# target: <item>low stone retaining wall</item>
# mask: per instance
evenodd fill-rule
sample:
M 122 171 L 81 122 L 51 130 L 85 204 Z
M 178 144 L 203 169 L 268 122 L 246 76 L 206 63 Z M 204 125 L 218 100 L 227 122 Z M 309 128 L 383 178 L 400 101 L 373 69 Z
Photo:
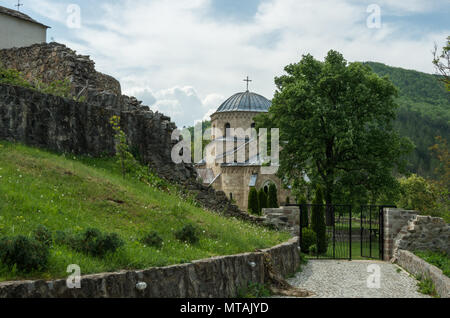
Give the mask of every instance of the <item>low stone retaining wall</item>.
M 414 275 L 420 275 L 423 277 L 427 277 L 432 280 L 435 286 L 437 292 L 441 298 L 450 298 L 450 278 L 444 275 L 442 271 L 438 268 L 428 263 L 411 252 L 404 250 L 397 250 L 397 264 L 405 269 L 409 272 Z
M 289 241 L 269 249 L 263 250 L 257 252 L 200 260 L 185 264 L 137 271 L 123 271 L 115 273 L 107 273 L 82 276 L 80 289 L 67 289 L 65 279 L 50 281 L 21 281 L 0 283 L 0 298 L 186 298 L 229 298 L 236 297 L 240 288 L 246 286 L 249 282 L 256 283 L 265 283 L 264 253 L 269 253 L 272 258 L 274 269 L 284 276 L 296 272 L 300 264 L 300 260 L 298 248 L 298 238 L 294 238 Z M 145 282 L 148 287 L 140 292 L 135 286 L 141 282 Z

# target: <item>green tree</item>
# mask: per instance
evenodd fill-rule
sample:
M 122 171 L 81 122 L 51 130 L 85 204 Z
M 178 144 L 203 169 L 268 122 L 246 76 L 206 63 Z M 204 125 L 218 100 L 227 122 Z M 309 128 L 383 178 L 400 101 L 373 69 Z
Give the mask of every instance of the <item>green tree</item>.
M 326 205 L 331 205 L 336 199 L 335 193 L 350 192 L 369 193 L 376 198 L 385 189 L 391 187 L 397 182 L 392 173 L 395 169 L 402 171 L 406 163 L 402 156 L 412 150 L 412 144 L 407 138 L 401 138 L 393 128 L 392 122 L 396 117 L 397 104 L 395 102 L 397 91 L 394 85 L 386 78 L 381 78 L 368 67 L 360 63 L 348 63 L 341 54 L 331 50 L 323 62 L 317 61 L 310 55 L 305 55 L 299 63 L 286 66 L 286 74 L 275 79 L 277 89 L 269 113 L 256 116 L 257 128 L 280 128 L 280 142 L 283 146 L 280 155 L 280 163 L 279 176 L 291 184 L 300 183 L 306 173 L 311 181 L 310 186 L 320 185 L 324 188 Z M 331 223 L 331 215 L 327 214 L 327 223 Z
M 323 191 L 319 186 L 316 190 L 315 197 L 313 201 L 312 213 L 311 218 L 311 226 L 312 230 L 316 233 L 317 237 L 317 245 L 318 253 L 321 254 L 326 253 L 328 245 L 326 234 L 325 213 L 325 209 L 323 197 Z
M 248 211 L 252 214 L 259 214 L 258 199 L 258 192 L 255 187 L 251 187 L 249 192 L 248 201 Z
M 117 158 L 121 168 L 123 178 L 125 178 L 126 173 L 132 170 L 136 165 L 136 161 L 130 151 L 125 132 L 121 129 L 120 122 L 120 116 L 113 116 L 109 119 L 114 131 L 115 131 L 116 153 Z
M 302 228 L 306 228 L 309 226 L 308 207 L 306 206 L 308 202 L 307 201 L 306 197 L 303 195 L 299 197 L 298 202 L 302 207 L 303 214 L 302 212 L 301 215 L 301 224 Z
M 268 191 L 268 207 L 271 208 L 277 208 L 279 207 L 277 195 L 277 189 L 275 185 L 276 184 L 270 184 Z
M 261 216 L 262 212 L 263 209 L 268 207 L 268 204 L 267 195 L 263 188 L 261 188 L 258 193 L 258 211 Z
M 435 67 L 439 74 L 443 76 L 443 79 L 442 79 L 446 86 L 448 91 L 450 91 L 450 36 L 446 38 L 448 39 L 446 44 L 443 48 L 441 53 L 439 55 L 437 48 L 437 46 L 435 46 L 433 63 Z

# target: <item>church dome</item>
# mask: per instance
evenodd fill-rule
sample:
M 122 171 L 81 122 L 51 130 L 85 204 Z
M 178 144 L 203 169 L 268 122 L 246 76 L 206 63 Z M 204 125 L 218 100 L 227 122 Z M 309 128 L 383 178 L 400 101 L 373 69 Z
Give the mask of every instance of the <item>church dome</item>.
M 231 112 L 268 112 L 272 102 L 261 95 L 247 91 L 246 92 L 238 93 L 232 96 L 223 103 L 218 109 L 216 113 Z

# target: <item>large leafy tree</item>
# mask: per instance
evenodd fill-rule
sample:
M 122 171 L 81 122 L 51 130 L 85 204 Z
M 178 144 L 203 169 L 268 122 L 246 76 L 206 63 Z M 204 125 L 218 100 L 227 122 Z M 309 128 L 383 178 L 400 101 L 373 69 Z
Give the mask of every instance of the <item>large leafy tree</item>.
M 386 189 L 392 188 L 397 182 L 393 174 L 394 169 L 404 167 L 405 163 L 403 156 L 413 148 L 410 140 L 400 137 L 391 124 L 396 117 L 397 105 L 395 101 L 398 89 L 386 78 L 381 78 L 368 68 L 360 63 L 348 63 L 340 53 L 331 50 L 323 63 L 308 55 L 304 56 L 300 62 L 285 67 L 286 74 L 275 79 L 277 89 L 268 114 L 259 115 L 256 119 L 258 128 L 280 128 L 280 141 L 281 147 L 279 176 L 297 187 L 304 184 L 305 172 L 310 180 L 309 184 L 314 187 L 318 185 L 324 190 L 325 202 L 330 205 L 335 201 L 340 200 L 343 193 L 355 193 L 363 197 L 369 193 L 372 198 L 376 197 Z M 328 214 L 326 222 L 331 222 Z

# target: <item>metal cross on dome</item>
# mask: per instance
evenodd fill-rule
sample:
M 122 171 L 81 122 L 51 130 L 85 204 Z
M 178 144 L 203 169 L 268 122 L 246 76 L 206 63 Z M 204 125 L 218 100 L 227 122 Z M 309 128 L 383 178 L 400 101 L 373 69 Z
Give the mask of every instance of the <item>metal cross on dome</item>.
M 252 79 L 251 81 L 247 75 L 247 78 L 243 80 L 246 82 L 247 82 L 247 91 L 249 91 L 249 82 L 252 82 Z
M 14 5 L 17 7 L 17 11 L 20 11 L 20 6 L 23 6 L 23 4 L 19 2 L 21 1 L 19 0 L 18 1 L 17 5 Z

